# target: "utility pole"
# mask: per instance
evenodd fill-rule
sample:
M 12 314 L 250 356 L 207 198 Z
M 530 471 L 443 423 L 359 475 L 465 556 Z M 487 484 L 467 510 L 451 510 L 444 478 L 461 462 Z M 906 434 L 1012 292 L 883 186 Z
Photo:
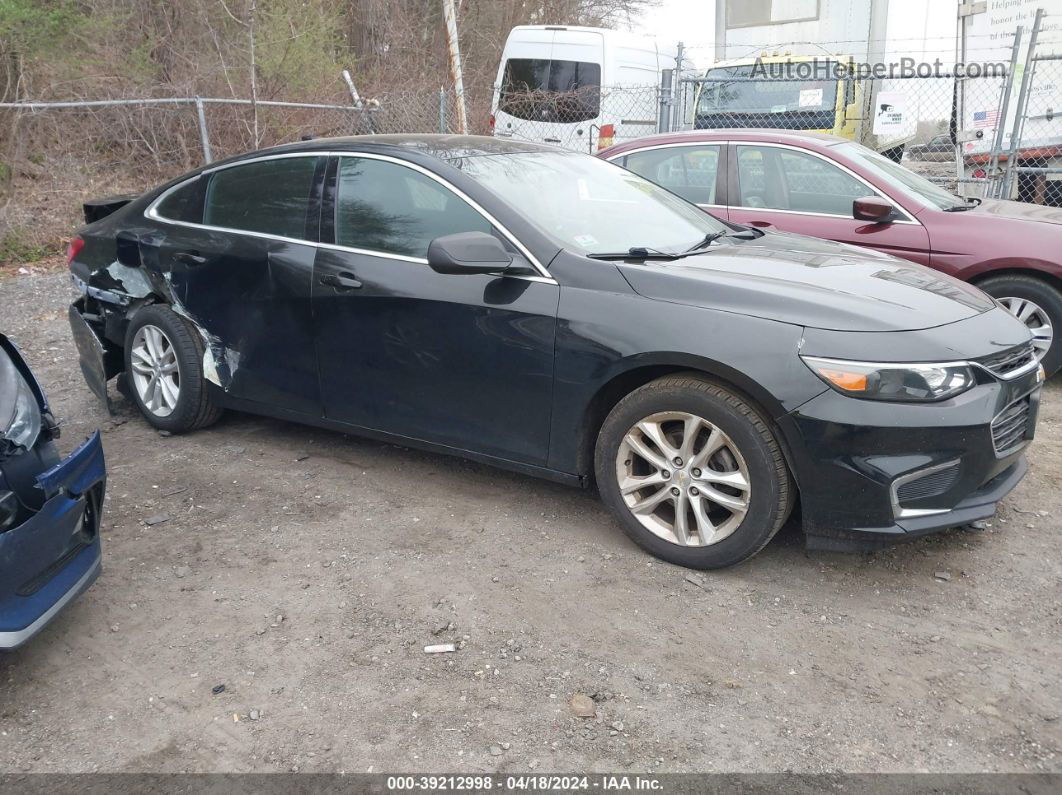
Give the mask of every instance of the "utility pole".
M 458 38 L 457 15 L 454 0 L 442 0 L 448 43 L 449 63 L 455 90 L 458 132 L 462 134 L 468 134 L 467 118 L 464 94 L 462 65 Z

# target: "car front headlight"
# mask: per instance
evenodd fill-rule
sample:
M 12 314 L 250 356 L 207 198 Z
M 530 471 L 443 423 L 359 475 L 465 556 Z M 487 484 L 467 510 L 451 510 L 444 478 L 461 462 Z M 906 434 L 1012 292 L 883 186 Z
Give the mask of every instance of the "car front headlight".
M 20 448 L 30 449 L 36 441 L 41 429 L 42 421 L 40 409 L 35 395 L 29 385 L 21 375 L 17 374 L 15 398 L 6 417 L 0 415 L 0 437 L 10 445 Z
M 942 400 L 960 394 L 977 383 L 972 367 L 962 362 L 935 364 L 911 363 L 867 363 L 816 357 L 802 356 L 804 363 L 827 384 L 843 394 L 859 398 L 903 402 L 928 402 Z

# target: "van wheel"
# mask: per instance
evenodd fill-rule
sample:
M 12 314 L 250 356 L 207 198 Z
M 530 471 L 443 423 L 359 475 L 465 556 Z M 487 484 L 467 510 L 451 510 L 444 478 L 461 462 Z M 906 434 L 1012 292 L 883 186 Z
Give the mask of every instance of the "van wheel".
M 634 391 L 617 404 L 601 427 L 595 450 L 595 470 L 599 492 L 630 538 L 653 555 L 676 564 L 700 570 L 737 564 L 759 552 L 779 530 L 793 508 L 794 488 L 778 442 L 764 418 L 740 397 L 695 373 L 662 377 Z
M 1062 292 L 1046 282 L 1034 276 L 1018 275 L 1000 275 L 980 282 L 976 285 L 995 298 L 1011 313 L 1024 323 L 1033 335 L 1033 342 L 1036 353 L 1048 376 L 1057 372 L 1062 365 L 1062 347 L 1059 343 L 1059 338 L 1062 334 Z
M 197 330 L 186 320 L 164 305 L 151 305 L 137 312 L 127 330 L 125 340 L 125 374 L 132 398 L 150 424 L 162 430 L 181 432 L 202 428 L 216 422 L 223 411 L 212 403 L 202 371 L 204 344 Z

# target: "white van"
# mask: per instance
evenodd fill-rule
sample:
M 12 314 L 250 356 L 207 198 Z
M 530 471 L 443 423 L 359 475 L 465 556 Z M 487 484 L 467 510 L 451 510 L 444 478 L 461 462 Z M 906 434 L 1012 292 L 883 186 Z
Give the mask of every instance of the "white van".
M 611 29 L 563 26 L 517 26 L 511 30 L 504 47 L 494 87 L 490 128 L 495 136 L 555 144 L 585 152 L 657 131 L 662 70 L 675 68 L 676 47 L 658 46 L 653 40 Z

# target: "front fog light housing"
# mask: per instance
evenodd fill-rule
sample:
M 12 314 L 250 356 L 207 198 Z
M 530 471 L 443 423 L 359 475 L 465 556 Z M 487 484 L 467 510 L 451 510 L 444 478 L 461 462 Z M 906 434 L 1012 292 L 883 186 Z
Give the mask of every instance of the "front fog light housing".
M 802 356 L 802 360 L 811 370 L 836 391 L 854 397 L 887 401 L 918 402 L 938 401 L 960 394 L 973 386 L 977 382 L 972 369 L 967 363 L 871 363 Z

